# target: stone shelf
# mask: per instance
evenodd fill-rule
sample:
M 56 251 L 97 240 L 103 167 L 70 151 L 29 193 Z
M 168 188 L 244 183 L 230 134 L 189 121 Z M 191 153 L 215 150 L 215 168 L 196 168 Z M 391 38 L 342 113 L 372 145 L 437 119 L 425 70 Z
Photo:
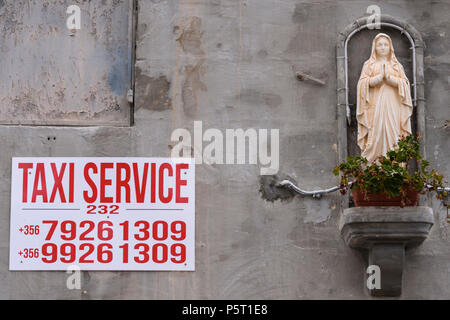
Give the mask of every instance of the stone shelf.
M 405 258 L 405 249 L 420 245 L 427 237 L 434 222 L 432 208 L 420 206 L 418 207 L 357 207 L 345 209 L 341 217 L 339 226 L 341 234 L 346 244 L 351 248 L 368 251 L 368 265 L 379 265 L 381 273 L 381 288 L 368 290 L 372 296 L 391 297 L 401 296 L 403 267 Z

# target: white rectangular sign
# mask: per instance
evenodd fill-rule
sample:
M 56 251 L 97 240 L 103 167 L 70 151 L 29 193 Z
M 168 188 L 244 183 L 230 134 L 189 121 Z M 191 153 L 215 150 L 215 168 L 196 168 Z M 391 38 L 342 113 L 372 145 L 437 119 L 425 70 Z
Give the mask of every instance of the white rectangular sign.
M 81 270 L 170 270 L 193 271 L 195 267 L 195 167 L 193 159 L 151 158 L 12 158 L 10 244 L 10 270 L 66 270 L 70 266 L 79 266 Z

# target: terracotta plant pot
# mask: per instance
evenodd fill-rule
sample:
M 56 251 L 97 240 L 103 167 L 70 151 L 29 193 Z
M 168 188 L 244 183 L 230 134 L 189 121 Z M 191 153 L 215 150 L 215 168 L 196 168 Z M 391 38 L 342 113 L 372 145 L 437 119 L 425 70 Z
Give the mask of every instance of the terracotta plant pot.
M 367 206 L 397 206 L 401 207 L 406 206 L 417 206 L 419 193 L 413 188 L 410 188 L 407 193 L 407 199 L 403 205 L 400 196 L 394 197 L 389 198 L 387 194 L 382 193 L 378 194 L 367 194 L 366 199 L 360 189 L 356 189 L 352 190 L 352 195 L 354 203 L 356 207 Z

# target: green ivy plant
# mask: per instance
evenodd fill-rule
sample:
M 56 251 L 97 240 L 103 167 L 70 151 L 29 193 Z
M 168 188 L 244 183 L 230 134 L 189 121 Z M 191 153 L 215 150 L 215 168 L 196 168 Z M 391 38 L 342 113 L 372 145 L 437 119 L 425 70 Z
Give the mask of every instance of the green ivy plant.
M 419 149 L 419 141 L 411 135 L 401 138 L 398 142 L 398 147 L 394 150 L 387 152 L 386 156 L 381 156 L 374 162 L 369 164 L 367 159 L 361 156 L 349 157 L 332 171 L 337 176 L 340 174 L 340 193 L 345 194 L 350 189 L 360 189 L 365 197 L 369 194 L 376 194 L 383 193 L 389 197 L 396 197 L 400 196 L 403 205 L 408 201 L 407 196 L 407 192 L 413 188 L 418 192 L 422 194 L 433 191 L 437 191 L 438 188 L 444 188 L 443 181 L 443 176 L 433 169 L 428 170 L 429 162 L 421 156 Z M 410 164 L 414 159 L 417 163 L 417 170 L 411 174 L 408 170 Z M 437 193 L 437 198 L 442 200 L 443 196 L 447 196 L 445 193 Z

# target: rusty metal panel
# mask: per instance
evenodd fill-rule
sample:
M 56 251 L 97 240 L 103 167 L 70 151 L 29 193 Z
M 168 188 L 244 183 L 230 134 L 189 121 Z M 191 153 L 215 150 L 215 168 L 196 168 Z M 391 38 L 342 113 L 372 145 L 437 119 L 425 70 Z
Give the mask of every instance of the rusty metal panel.
M 0 0 L 0 124 L 53 125 L 100 125 L 129 126 L 131 105 L 127 100 L 127 92 L 132 82 L 133 0 L 72 1 L 50 0 Z M 66 22 L 71 13 L 65 13 L 70 5 L 77 5 L 80 9 L 81 29 L 68 29 Z

